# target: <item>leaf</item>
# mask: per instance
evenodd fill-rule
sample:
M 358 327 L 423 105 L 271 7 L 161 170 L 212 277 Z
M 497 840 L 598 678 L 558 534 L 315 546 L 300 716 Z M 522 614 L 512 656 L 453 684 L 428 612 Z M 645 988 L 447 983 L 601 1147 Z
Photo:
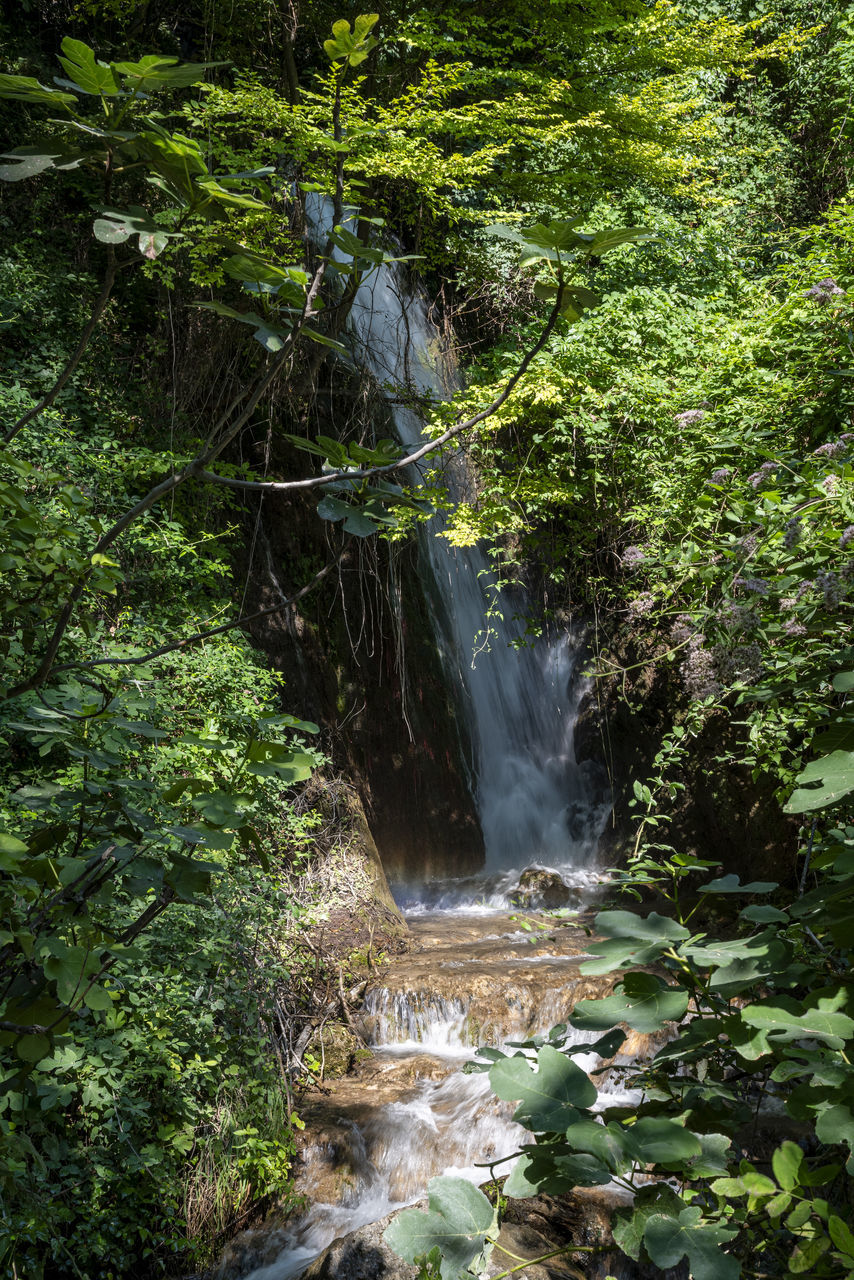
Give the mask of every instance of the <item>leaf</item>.
M 47 1036 L 40 1034 L 26 1034 L 19 1037 L 15 1043 L 14 1048 L 18 1057 L 27 1062 L 36 1063 L 47 1057 L 51 1049 L 51 1043 Z
M 661 1117 L 644 1117 L 624 1130 L 626 1150 L 638 1161 L 643 1164 L 679 1165 L 684 1161 L 698 1158 L 702 1153 L 702 1147 L 698 1137 L 674 1121 Z
M 140 207 L 133 207 L 125 212 L 108 209 L 99 210 L 104 216 L 95 220 L 93 228 L 96 239 L 107 244 L 123 243 L 132 235 L 138 236 L 138 249 L 146 258 L 155 258 L 165 247 L 170 238 L 175 238 L 179 233 L 165 231 Z M 108 565 L 113 565 L 114 561 L 102 556 L 102 562 Z M 97 562 L 93 556 L 93 563 Z
M 854 690 L 854 671 L 838 672 L 833 678 L 832 683 L 833 687 L 836 692 L 849 692 Z
M 828 1219 L 828 1232 L 834 1245 L 848 1256 L 854 1263 L 854 1234 L 844 1221 L 835 1214 L 831 1214 Z
M 331 62 L 347 61 L 351 67 L 359 66 L 378 42 L 374 37 L 370 36 L 370 32 L 379 20 L 379 14 L 359 15 L 355 20 L 351 31 L 349 22 L 345 19 L 340 19 L 332 24 L 332 38 L 324 41 L 324 49 Z
M 701 1152 L 699 1156 L 689 1158 L 685 1163 L 686 1172 L 688 1179 L 697 1177 L 710 1178 L 724 1174 L 729 1166 L 728 1153 L 731 1147 L 731 1139 L 727 1134 L 711 1133 L 696 1134 L 701 1146 Z
M 750 1005 L 741 1010 L 741 1018 L 747 1024 L 766 1032 L 772 1045 L 807 1039 L 817 1039 L 826 1043 L 833 1049 L 844 1049 L 845 1041 L 854 1034 L 854 1019 L 843 1013 L 812 1009 L 800 1012 L 793 1001 L 782 1002 L 782 997 L 774 1002 Z
M 703 893 L 728 894 L 744 894 L 767 893 L 771 892 L 778 887 L 777 882 L 754 882 L 744 885 L 740 884 L 740 877 L 732 873 L 713 880 L 698 888 L 698 892 Z
M 812 762 L 797 776 L 798 787 L 784 807 L 784 812 L 792 814 L 806 813 L 834 804 L 854 790 L 854 751 L 837 750 Z
M 408 1262 L 437 1248 L 442 1252 L 440 1272 L 443 1280 L 454 1280 L 468 1270 L 498 1233 L 497 1211 L 482 1192 L 466 1180 L 452 1177 L 436 1177 L 428 1183 L 428 1211 L 405 1209 L 392 1221 L 383 1236 L 384 1242 Z
M 576 1118 L 576 1108 L 590 1106 L 597 1099 L 598 1091 L 585 1074 L 569 1057 L 550 1046 L 545 1046 L 538 1051 L 536 1072 L 525 1057 L 507 1058 L 494 1064 L 489 1073 L 490 1084 L 497 1097 L 509 1101 L 520 1100 L 513 1119 L 534 1132 L 561 1132 Z
M 651 963 L 676 942 L 686 939 L 690 936 L 689 931 L 671 919 L 653 912 L 646 918 L 627 911 L 615 910 L 602 912 L 596 917 L 595 926 L 597 931 L 606 935 L 605 940 L 597 940 L 591 943 L 588 950 L 596 959 L 584 962 L 579 967 L 583 974 L 603 974 L 622 967 Z
M 623 1252 L 635 1261 L 639 1260 L 643 1243 L 643 1235 L 647 1222 L 654 1216 L 661 1213 L 676 1217 L 683 1207 L 683 1203 L 669 1185 L 664 1182 L 640 1187 L 635 1196 L 632 1211 L 620 1210 L 615 1214 L 612 1225 L 614 1239 Z
M 683 1256 L 687 1255 L 693 1280 L 736 1280 L 742 1272 L 738 1260 L 721 1252 L 721 1246 L 734 1238 L 738 1231 L 703 1220 L 700 1207 L 687 1207 L 674 1217 L 657 1214 L 649 1218 L 644 1229 L 644 1243 L 652 1260 L 658 1267 L 665 1268 L 676 1266 Z
M 127 61 L 112 63 L 112 71 L 123 77 L 125 89 L 139 93 L 157 92 L 163 90 L 189 87 L 203 79 L 207 69 L 230 65 L 226 62 L 179 63 L 177 58 L 158 55 L 146 55 L 136 63 Z
M 818 1236 L 808 1240 L 801 1240 L 796 1246 L 788 1262 L 788 1271 L 793 1274 L 806 1274 L 814 1271 L 815 1265 L 821 1257 L 830 1247 L 830 1240 L 823 1236 Z
M 680 1021 L 687 1011 L 689 997 L 686 990 L 669 986 L 655 975 L 643 973 L 629 973 L 611 996 L 577 1002 L 570 1020 L 572 1026 L 586 1030 L 600 1030 L 622 1022 L 643 1033 L 649 1033 L 661 1029 L 667 1022 Z
M 786 912 L 766 904 L 752 904 L 739 913 L 741 918 L 753 923 L 784 923 L 789 921 L 789 917 Z
M 344 528 L 346 532 L 358 537 L 367 537 L 377 532 L 377 526 L 376 522 L 357 510 L 353 510 L 344 521 Z
M 97 1011 L 106 1011 L 113 1009 L 113 1000 L 109 992 L 105 989 L 99 986 L 93 985 L 84 994 L 84 1003 L 90 1010 Z
M 12 182 L 24 180 L 37 175 L 51 168 L 73 168 L 78 166 L 85 157 L 82 153 L 67 152 L 58 148 L 49 152 L 45 151 L 44 146 L 38 147 L 20 147 L 11 152 L 3 153 L 2 159 L 15 160 L 14 164 L 0 165 L 0 180 Z
M 649 228 L 639 227 L 637 228 L 620 228 L 601 231 L 595 234 L 587 250 L 589 256 L 600 256 L 614 248 L 630 243 L 644 243 L 658 238 L 656 233 Z
M 0 832 L 0 871 L 15 872 L 20 862 L 30 854 L 28 845 L 8 833 Z
M 774 1152 L 772 1156 L 772 1168 L 778 1184 L 785 1191 L 792 1191 L 798 1183 L 798 1175 L 804 1156 L 802 1149 L 795 1143 L 787 1140 L 778 1148 Z
M 77 100 L 74 95 L 46 87 L 34 78 L 14 75 L 0 74 L 0 98 L 43 103 L 53 106 L 67 107 L 77 105 Z
M 562 1195 L 576 1187 L 605 1186 L 611 1181 L 613 1174 L 609 1166 L 591 1154 L 576 1154 L 547 1144 L 541 1148 L 528 1149 L 521 1155 L 504 1185 L 504 1192 L 513 1198 L 526 1199 L 539 1194 Z
M 83 42 L 66 36 L 60 44 L 65 57 L 60 56 L 59 60 L 69 78 L 83 93 L 96 96 L 116 96 L 120 90 L 112 69 L 109 65 L 96 60 L 93 50 Z
M 828 1108 L 819 1114 L 816 1121 L 816 1134 L 820 1141 L 830 1145 L 835 1145 L 845 1142 L 854 1151 L 854 1113 L 848 1105 L 839 1104 Z

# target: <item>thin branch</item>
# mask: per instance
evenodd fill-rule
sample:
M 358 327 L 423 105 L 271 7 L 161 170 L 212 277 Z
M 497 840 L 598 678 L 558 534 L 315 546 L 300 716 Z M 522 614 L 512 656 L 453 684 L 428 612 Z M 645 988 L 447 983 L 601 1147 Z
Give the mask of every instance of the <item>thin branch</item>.
M 426 443 L 411 453 L 391 463 L 369 468 L 331 471 L 318 476 L 288 481 L 250 481 L 219 475 L 203 469 L 196 472 L 198 479 L 245 491 L 264 492 L 290 492 L 319 487 L 342 481 L 360 480 L 406 468 L 439 449 L 453 439 L 496 413 L 505 402 L 549 338 L 560 313 L 560 306 L 556 303 L 537 342 L 526 355 L 499 395 L 487 406 L 471 417 L 456 423 L 435 439 Z
M 8 444 L 17 435 L 20 430 L 40 415 L 44 410 L 52 405 L 75 371 L 87 348 L 112 293 L 117 273 L 120 267 L 111 248 L 108 254 L 108 265 L 102 288 L 76 347 L 59 377 L 49 392 L 34 406 L 23 415 L 9 430 L 2 439 Z M 120 266 L 132 265 L 135 261 L 130 262 Z
M 58 665 L 53 668 L 53 674 L 68 671 L 88 670 L 102 666 L 119 666 L 140 665 L 198 642 L 206 640 L 238 627 L 243 627 L 256 620 L 281 611 L 302 599 L 334 568 L 339 564 L 347 549 L 346 544 L 339 554 L 322 569 L 306 584 L 292 596 L 277 604 L 237 618 L 206 631 L 199 632 L 174 642 L 164 645 L 141 656 L 129 658 L 108 658 L 96 659 L 85 662 L 75 662 Z

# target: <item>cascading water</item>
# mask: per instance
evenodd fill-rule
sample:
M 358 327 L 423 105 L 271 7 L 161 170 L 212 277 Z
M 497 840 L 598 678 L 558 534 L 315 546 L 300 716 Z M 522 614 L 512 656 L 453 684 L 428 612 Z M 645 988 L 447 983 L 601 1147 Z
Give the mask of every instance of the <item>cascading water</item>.
M 533 863 L 556 869 L 572 884 L 594 878 L 589 869 L 609 808 L 598 768 L 575 762 L 573 731 L 584 683 L 578 672 L 579 644 L 567 633 L 529 643 L 519 616 L 534 613 L 526 597 L 500 588 L 483 547 L 455 547 L 442 535 L 445 521 L 436 516 L 427 527 L 424 543 L 441 603 L 436 619 L 445 668 L 457 686 L 468 716 L 475 752 L 475 794 L 486 850 L 486 880 L 473 885 L 418 887 L 404 904 L 446 905 L 469 897 L 480 906 L 491 898 L 494 906 L 508 905 L 507 892 L 516 885 L 518 871 Z M 400 268 L 384 266 L 360 288 L 351 313 L 352 339 L 359 362 L 385 386 L 405 389 L 429 400 L 448 398 L 458 386 L 455 366 L 445 353 L 422 296 L 406 291 Z M 423 443 L 423 419 L 396 396 L 392 411 L 400 440 L 409 450 Z M 453 498 L 464 499 L 471 481 L 459 459 L 446 460 L 445 476 Z

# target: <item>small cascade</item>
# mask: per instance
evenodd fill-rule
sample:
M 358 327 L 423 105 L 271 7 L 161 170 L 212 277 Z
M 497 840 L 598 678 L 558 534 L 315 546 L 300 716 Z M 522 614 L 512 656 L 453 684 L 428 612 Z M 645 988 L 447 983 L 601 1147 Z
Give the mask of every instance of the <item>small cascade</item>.
M 301 1219 L 283 1228 L 251 1234 L 239 1250 L 254 1261 L 248 1280 L 290 1280 L 335 1239 L 420 1199 L 430 1178 L 446 1172 L 480 1183 L 490 1178 L 489 1162 L 501 1161 L 502 1174 L 513 1166 L 505 1160 L 526 1141 L 525 1131 L 511 1120 L 514 1106 L 493 1096 L 486 1073 L 465 1074 L 460 1068 L 480 1043 L 502 1048 L 565 1021 L 576 1000 L 608 990 L 610 978 L 587 979 L 579 971 L 588 936 L 576 925 L 520 931 L 518 917 L 418 916 L 412 921 L 413 951 L 366 991 L 361 1030 L 375 1051 L 372 1059 L 301 1108 L 307 1131 L 296 1188 L 312 1198 L 311 1208 Z M 622 1054 L 603 1073 L 600 1057 L 584 1049 L 599 1033 L 571 1032 L 577 1065 L 589 1073 L 595 1071 L 601 1107 L 628 1100 L 621 1070 L 630 1059 Z M 231 1253 L 224 1260 L 219 1275 L 230 1280 L 247 1273 Z M 645 1055 L 651 1048 L 636 1036 L 631 1052 Z

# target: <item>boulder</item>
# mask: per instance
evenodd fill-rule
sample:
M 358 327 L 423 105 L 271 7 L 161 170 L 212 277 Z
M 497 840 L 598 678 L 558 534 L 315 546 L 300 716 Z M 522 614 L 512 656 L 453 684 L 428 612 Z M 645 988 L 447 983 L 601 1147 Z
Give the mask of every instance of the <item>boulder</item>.
M 516 905 L 530 909 L 552 910 L 579 905 L 582 896 L 579 889 L 567 885 L 559 873 L 549 869 L 538 867 L 529 867 L 521 873 L 518 886 L 513 895 Z

